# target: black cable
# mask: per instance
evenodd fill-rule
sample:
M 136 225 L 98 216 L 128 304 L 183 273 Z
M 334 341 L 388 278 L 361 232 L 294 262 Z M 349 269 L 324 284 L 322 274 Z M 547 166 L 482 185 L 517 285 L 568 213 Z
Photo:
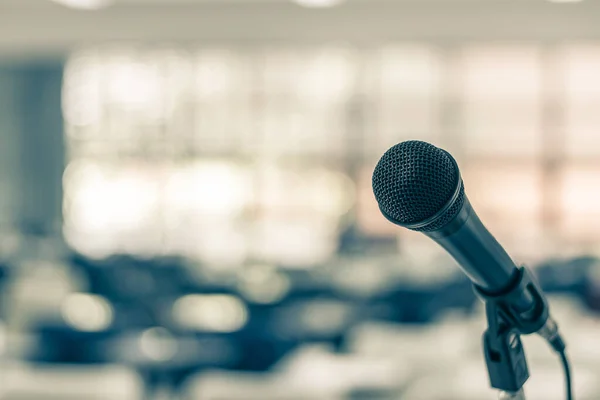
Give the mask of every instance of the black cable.
M 561 352 L 559 352 L 563 367 L 565 376 L 566 384 L 566 386 L 567 400 L 574 400 L 572 388 L 572 380 L 570 366 L 569 362 L 567 358 L 565 350 Z

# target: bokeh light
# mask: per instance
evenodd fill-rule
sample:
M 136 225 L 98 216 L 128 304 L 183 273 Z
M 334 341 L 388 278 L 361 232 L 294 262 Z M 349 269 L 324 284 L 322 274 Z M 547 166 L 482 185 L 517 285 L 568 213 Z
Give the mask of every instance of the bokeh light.
M 63 318 L 69 325 L 78 330 L 88 332 L 93 332 L 106 330 L 113 323 L 113 309 L 110 303 L 104 297 L 81 293 L 75 293 L 66 297 L 63 302 L 61 309 Z
M 166 361 L 174 357 L 178 350 L 178 343 L 171 333 L 167 329 L 160 327 L 156 327 L 145 330 L 140 337 L 140 347 L 143 353 L 152 360 L 159 361 Z
M 173 318 L 181 327 L 200 331 L 215 332 L 235 332 L 242 328 L 248 320 L 248 312 L 247 308 L 243 302 L 235 296 L 225 295 L 201 295 L 187 295 L 177 300 L 173 306 Z

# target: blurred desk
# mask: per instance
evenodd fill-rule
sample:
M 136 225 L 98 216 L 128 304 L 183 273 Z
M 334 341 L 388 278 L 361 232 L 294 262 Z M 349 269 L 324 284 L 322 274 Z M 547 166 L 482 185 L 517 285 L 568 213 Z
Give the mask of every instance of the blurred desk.
M 0 366 L 0 399 L 7 400 L 142 400 L 144 396 L 144 385 L 140 376 L 130 369 L 118 365 L 96 366 L 87 366 L 75 365 L 69 366 L 48 364 L 42 365 L 11 363 L 5 363 Z

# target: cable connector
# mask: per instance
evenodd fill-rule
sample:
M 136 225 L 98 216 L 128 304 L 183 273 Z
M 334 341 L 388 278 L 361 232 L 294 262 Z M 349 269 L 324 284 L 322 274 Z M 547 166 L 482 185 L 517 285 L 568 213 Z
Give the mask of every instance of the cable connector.
M 559 332 L 558 327 L 555 321 L 549 316 L 547 320 L 543 326 L 537 333 L 545 339 L 551 346 L 555 351 L 559 353 L 563 353 L 566 349 L 566 345 L 561 336 Z

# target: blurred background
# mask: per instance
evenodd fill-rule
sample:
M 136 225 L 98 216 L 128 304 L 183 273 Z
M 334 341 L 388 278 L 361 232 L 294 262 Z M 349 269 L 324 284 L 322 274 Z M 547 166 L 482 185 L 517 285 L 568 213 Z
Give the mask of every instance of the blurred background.
M 386 148 L 406 139 L 427 140 L 448 150 L 458 159 L 469 198 L 482 219 L 516 261 L 532 267 L 544 287 L 570 346 L 578 400 L 600 399 L 600 207 L 600 3 L 592 0 L 120 0 L 0 0 L 0 400 L 493 400 L 480 347 L 486 317 L 468 282 L 451 258 L 426 237 L 393 226 L 380 215 L 371 190 L 371 172 Z M 532 376 L 525 389 L 530 399 L 564 399 L 561 365 L 540 338 L 525 338 Z

